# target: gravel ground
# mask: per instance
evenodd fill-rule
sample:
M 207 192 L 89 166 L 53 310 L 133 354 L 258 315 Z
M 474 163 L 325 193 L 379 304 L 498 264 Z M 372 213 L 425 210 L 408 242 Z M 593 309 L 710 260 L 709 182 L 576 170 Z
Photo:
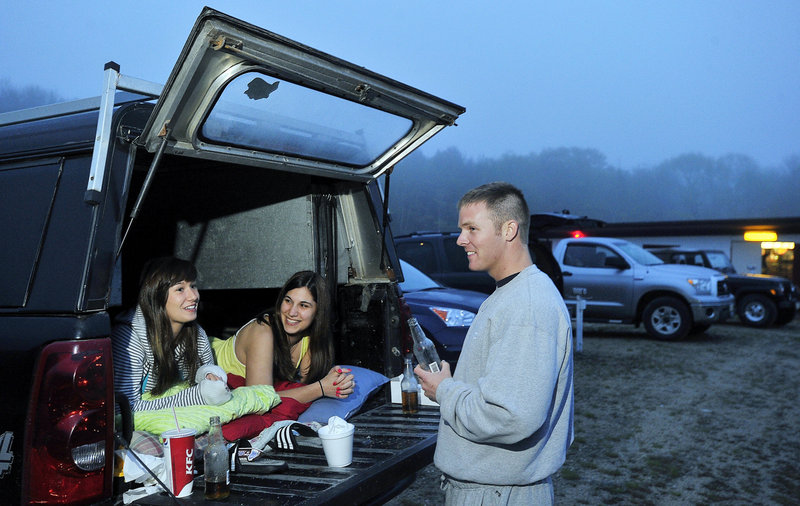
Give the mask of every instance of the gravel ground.
M 619 325 L 586 325 L 582 352 L 575 355 L 575 440 L 560 471 L 554 477 L 557 504 L 693 505 L 706 504 L 747 505 L 800 505 L 800 318 L 781 328 L 753 329 L 739 325 L 737 321 L 712 326 L 706 333 L 673 343 L 651 340 L 642 329 Z M 444 497 L 438 486 L 440 473 L 431 465 L 419 472 L 413 485 L 389 502 L 389 506 L 440 505 Z

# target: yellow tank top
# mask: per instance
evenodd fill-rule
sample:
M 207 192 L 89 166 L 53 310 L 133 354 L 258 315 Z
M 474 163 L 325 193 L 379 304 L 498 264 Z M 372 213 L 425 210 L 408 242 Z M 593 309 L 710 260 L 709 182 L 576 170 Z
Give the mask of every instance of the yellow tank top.
M 217 364 L 227 373 L 235 374 L 246 378 L 246 365 L 241 363 L 237 357 L 235 351 L 235 343 L 239 332 L 245 327 L 254 321 L 255 319 L 249 322 L 240 328 L 234 335 L 227 339 L 211 338 L 211 343 Z M 301 339 L 300 346 L 301 346 L 300 355 L 295 366 L 295 373 L 299 372 L 299 370 L 302 360 L 308 351 L 310 340 L 310 336 L 306 336 Z
M 310 337 L 306 336 L 301 339 L 301 344 L 300 342 L 301 348 L 300 355 L 295 367 L 295 373 L 298 372 L 303 358 L 307 352 L 309 347 Z
M 235 347 L 236 335 L 227 339 L 211 338 L 211 344 L 215 357 L 217 363 L 226 373 L 239 375 L 246 378 L 246 366 L 239 361 L 235 353 Z

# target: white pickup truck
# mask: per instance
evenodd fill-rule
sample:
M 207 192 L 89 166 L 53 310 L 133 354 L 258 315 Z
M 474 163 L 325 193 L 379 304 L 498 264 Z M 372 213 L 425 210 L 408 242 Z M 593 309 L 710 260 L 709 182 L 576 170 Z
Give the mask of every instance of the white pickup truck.
M 679 340 L 690 334 L 701 333 L 708 329 L 712 323 L 726 320 L 734 311 L 734 298 L 726 284 L 726 276 L 711 269 L 686 265 L 666 264 L 659 258 L 637 245 L 623 239 L 595 237 L 562 239 L 554 244 L 553 253 L 562 271 L 564 299 L 570 309 L 574 311 L 580 296 L 586 303 L 582 318 L 589 322 L 643 324 L 650 335 L 661 340 Z

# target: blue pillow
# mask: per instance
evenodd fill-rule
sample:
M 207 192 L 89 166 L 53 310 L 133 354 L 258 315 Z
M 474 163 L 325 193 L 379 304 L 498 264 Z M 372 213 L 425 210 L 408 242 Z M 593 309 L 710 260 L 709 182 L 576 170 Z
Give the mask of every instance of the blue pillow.
M 338 399 L 325 397 L 315 400 L 309 408 L 298 417 L 298 421 L 304 423 L 315 421 L 326 425 L 329 418 L 334 415 L 346 420 L 358 411 L 370 395 L 391 379 L 370 369 L 347 365 L 341 365 L 342 368 L 351 369 L 356 385 L 353 393 L 344 399 Z

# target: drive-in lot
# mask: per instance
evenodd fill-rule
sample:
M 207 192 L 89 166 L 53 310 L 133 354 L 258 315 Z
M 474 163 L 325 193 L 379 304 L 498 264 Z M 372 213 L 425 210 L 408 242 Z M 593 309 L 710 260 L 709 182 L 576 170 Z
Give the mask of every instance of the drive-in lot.
M 556 504 L 659 504 L 796 504 L 800 494 L 800 323 L 796 320 L 784 327 L 761 330 L 745 327 L 736 322 L 712 326 L 705 334 L 682 341 L 665 343 L 649 339 L 642 329 L 619 325 L 586 325 L 582 352 L 575 356 L 575 439 L 564 466 L 555 478 Z M 430 465 L 418 477 L 413 487 L 392 501 L 390 505 L 440 504 L 439 473 Z

